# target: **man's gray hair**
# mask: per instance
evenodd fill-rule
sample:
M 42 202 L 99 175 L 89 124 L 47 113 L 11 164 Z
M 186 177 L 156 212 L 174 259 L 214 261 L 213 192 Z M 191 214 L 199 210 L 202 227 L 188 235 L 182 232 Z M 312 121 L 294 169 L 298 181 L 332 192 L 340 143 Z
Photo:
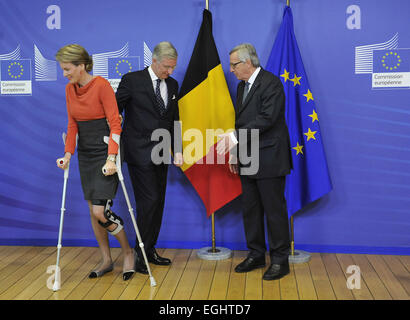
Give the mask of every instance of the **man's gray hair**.
M 165 41 L 157 44 L 154 49 L 152 56 L 152 58 L 157 60 L 161 62 L 164 57 L 166 58 L 173 59 L 177 59 L 178 55 L 176 50 L 175 47 L 169 42 Z
M 249 43 L 244 43 L 237 46 L 230 51 L 229 55 L 230 55 L 235 52 L 237 52 L 238 57 L 240 61 L 245 62 L 249 59 L 254 67 L 256 68 L 260 66 L 260 62 L 255 49 L 253 45 Z

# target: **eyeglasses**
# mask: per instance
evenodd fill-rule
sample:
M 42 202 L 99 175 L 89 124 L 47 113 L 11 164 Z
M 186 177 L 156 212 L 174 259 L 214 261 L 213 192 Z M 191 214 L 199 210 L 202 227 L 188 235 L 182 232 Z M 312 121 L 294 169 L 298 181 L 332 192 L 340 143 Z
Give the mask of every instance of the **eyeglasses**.
M 241 61 L 234 63 L 230 63 L 230 67 L 233 69 L 235 69 L 238 64 L 243 63 L 243 61 Z

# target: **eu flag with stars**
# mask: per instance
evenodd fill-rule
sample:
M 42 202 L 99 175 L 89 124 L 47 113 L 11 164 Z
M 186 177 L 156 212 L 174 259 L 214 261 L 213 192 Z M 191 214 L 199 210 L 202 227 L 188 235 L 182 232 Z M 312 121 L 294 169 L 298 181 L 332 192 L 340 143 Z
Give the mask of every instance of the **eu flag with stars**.
M 292 12 L 290 7 L 286 6 L 280 28 L 267 63 L 266 69 L 279 77 L 283 84 L 286 96 L 286 119 L 290 135 L 293 163 L 294 168 L 287 177 L 285 195 L 287 203 L 289 217 L 309 203 L 318 199 L 330 191 L 332 187 L 322 140 L 318 115 L 312 90 L 308 82 L 294 33 Z
M 21 59 L 17 60 L 0 60 L 1 78 L 2 81 L 24 81 L 31 80 L 31 60 L 27 59 Z

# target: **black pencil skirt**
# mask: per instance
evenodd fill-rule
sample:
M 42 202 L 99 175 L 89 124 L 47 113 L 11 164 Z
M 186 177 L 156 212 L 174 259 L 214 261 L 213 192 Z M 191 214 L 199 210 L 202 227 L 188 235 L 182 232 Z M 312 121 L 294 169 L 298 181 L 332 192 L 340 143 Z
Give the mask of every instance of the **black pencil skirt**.
M 85 200 L 105 200 L 114 198 L 118 187 L 118 178 L 117 174 L 109 176 L 104 176 L 102 172 L 102 167 L 105 165 L 108 153 L 108 145 L 104 141 L 104 135 L 109 137 L 110 131 L 105 118 L 96 120 L 84 121 L 77 121 L 78 129 L 78 144 L 77 149 L 81 182 Z

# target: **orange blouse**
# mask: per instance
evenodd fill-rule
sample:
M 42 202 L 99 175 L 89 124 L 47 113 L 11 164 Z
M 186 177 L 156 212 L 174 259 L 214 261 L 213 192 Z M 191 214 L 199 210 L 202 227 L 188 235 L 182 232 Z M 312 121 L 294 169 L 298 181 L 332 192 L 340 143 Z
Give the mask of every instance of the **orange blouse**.
M 97 76 L 88 83 L 82 87 L 77 84 L 68 83 L 66 87 L 66 96 L 68 120 L 66 144 L 65 151 L 74 154 L 76 143 L 76 137 L 78 130 L 77 121 L 83 121 L 94 120 L 104 118 L 108 120 L 110 127 L 110 137 L 108 147 L 108 154 L 118 154 L 118 145 L 112 139 L 113 134 L 120 135 L 122 130 L 119 115 L 118 108 L 114 92 L 108 81 L 100 76 Z

